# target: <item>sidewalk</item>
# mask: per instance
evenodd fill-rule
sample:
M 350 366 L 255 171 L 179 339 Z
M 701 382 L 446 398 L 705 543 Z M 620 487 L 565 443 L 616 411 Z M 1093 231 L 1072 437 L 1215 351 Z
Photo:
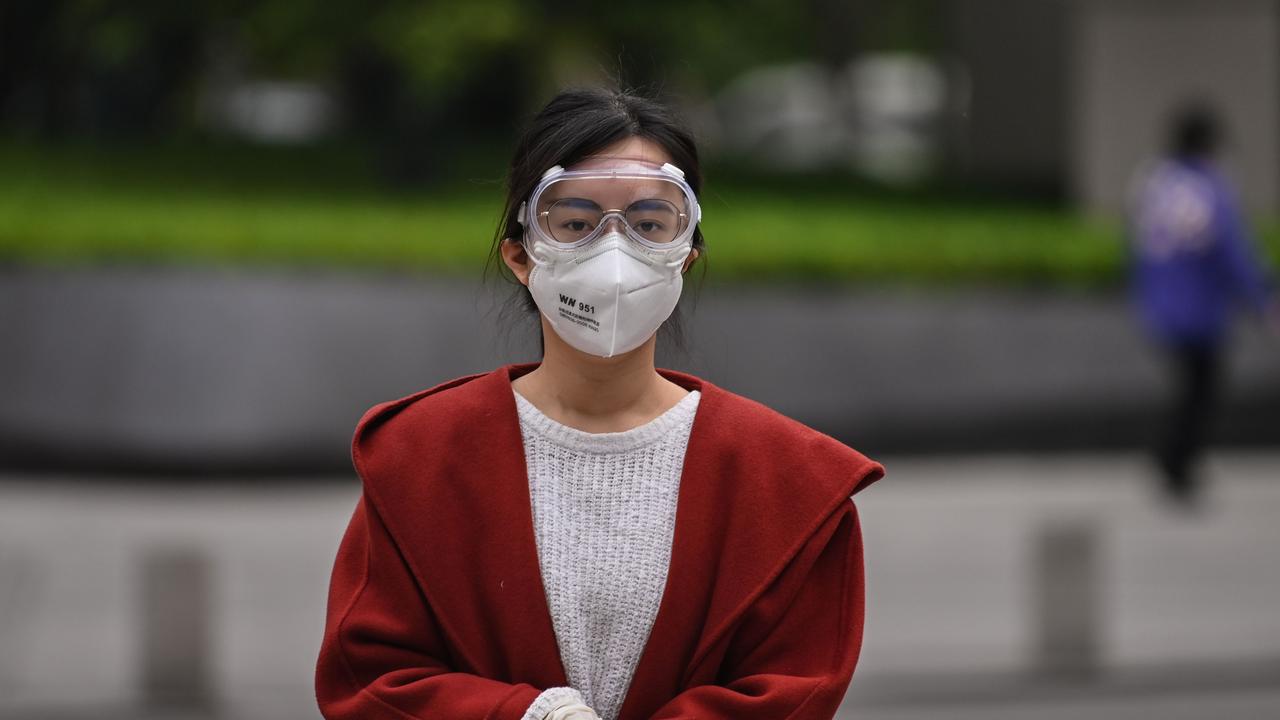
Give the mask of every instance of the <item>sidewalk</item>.
M 1188 517 L 1155 503 L 1143 457 L 1127 454 L 992 456 L 922 459 L 883 456 L 889 475 L 858 498 L 866 548 L 868 606 L 865 647 L 841 717 L 884 719 L 1079 717 L 1256 718 L 1280 696 L 1280 562 L 1280 453 L 1217 453 L 1211 460 L 1212 483 L 1205 512 Z M 184 549 L 207 562 L 210 579 L 208 669 L 220 717 L 253 720 L 316 718 L 311 682 L 332 558 L 358 493 L 353 479 L 263 484 L 246 477 L 222 484 L 115 483 L 12 474 L 0 478 L 0 647 L 0 718 L 174 717 L 137 710 L 144 629 L 142 560 L 149 551 Z M 1045 529 L 1066 523 L 1094 537 L 1098 645 L 1096 675 L 1073 682 L 1037 675 L 1036 549 Z

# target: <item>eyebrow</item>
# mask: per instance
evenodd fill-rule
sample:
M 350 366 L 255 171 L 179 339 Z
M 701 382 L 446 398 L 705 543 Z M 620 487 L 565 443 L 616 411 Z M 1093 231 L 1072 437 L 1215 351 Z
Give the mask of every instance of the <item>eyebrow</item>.
M 555 204 L 557 203 L 580 209 L 601 210 L 601 206 L 590 199 L 578 197 L 565 197 L 561 198 L 551 198 L 551 203 Z
M 631 203 L 624 209 L 631 210 L 668 210 L 674 207 L 674 204 L 667 200 L 659 198 L 642 198 Z M 554 198 L 551 203 L 586 210 L 605 210 L 599 204 L 587 198 L 574 197 Z M 677 207 L 676 213 L 680 212 Z
M 628 209 L 645 210 L 664 210 L 673 208 L 674 204 L 671 201 L 659 198 L 647 198 L 635 201 L 628 206 Z

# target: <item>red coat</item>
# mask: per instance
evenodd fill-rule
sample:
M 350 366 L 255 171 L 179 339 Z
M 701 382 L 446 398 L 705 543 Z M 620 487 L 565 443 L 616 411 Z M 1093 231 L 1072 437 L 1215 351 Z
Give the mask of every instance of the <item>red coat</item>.
M 510 381 L 537 366 L 520 364 L 459 378 L 368 411 L 357 426 L 351 455 L 364 489 L 338 551 L 329 592 L 327 620 L 316 672 L 316 695 L 323 716 L 332 720 L 518 720 L 542 689 L 567 684 L 540 575 L 522 440 Z M 706 720 L 815 720 L 832 718 L 848 687 L 861 646 L 864 606 L 863 557 L 858 514 L 849 496 L 883 476 L 883 466 L 829 437 L 755 402 L 691 375 L 663 369 L 662 376 L 702 395 L 691 430 L 680 487 L 667 583 L 653 627 L 621 709 L 620 720 L 695 718 Z

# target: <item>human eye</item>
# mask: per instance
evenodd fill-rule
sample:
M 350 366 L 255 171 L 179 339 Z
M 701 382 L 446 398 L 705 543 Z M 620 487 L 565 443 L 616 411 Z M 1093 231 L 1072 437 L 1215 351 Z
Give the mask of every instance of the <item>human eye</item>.
M 665 201 L 658 199 L 652 199 L 637 202 L 632 204 L 628 211 L 628 222 L 635 231 L 650 240 L 660 242 L 669 241 L 676 234 L 673 230 L 676 226 L 676 214 L 673 207 Z
M 578 198 L 565 198 L 555 202 L 546 214 L 549 231 L 556 240 L 563 242 L 575 242 L 593 231 L 599 223 L 600 211 L 597 205 L 592 201 Z

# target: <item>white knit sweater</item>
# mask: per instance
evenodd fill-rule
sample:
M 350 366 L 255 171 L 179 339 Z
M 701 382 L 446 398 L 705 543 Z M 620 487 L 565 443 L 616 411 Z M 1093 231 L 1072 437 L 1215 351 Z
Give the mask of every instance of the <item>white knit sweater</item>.
M 568 686 L 545 689 L 527 710 L 523 720 L 542 720 L 552 709 L 571 701 L 584 702 L 604 720 L 615 720 L 651 630 L 665 586 L 671 550 L 677 499 L 685 452 L 700 394 L 693 390 L 670 409 L 646 424 L 618 433 L 589 433 L 563 425 L 542 413 L 520 393 L 515 393 L 529 476 L 535 534 L 543 582 Z

